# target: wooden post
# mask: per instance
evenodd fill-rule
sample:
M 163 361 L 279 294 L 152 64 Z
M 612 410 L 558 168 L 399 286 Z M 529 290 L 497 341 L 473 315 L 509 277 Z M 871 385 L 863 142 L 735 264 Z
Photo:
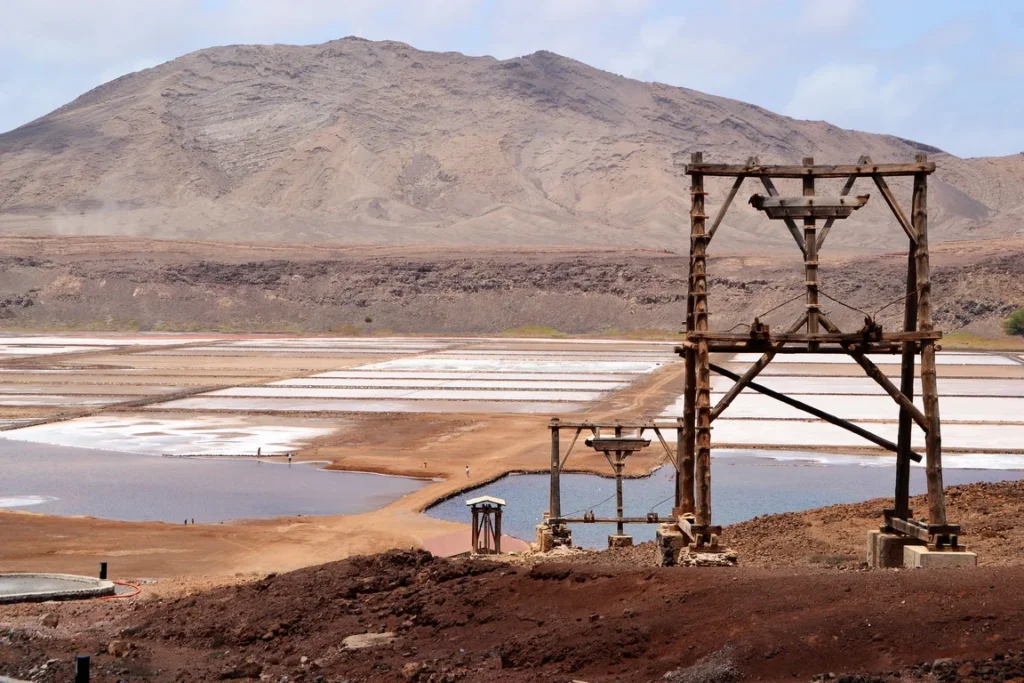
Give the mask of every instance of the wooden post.
M 495 516 L 495 530 L 494 534 L 495 544 L 495 553 L 500 555 L 501 551 L 500 543 L 501 541 L 501 526 L 502 510 L 500 506 L 496 507 L 494 514 Z
M 702 336 L 697 342 L 694 365 L 695 393 L 695 449 L 696 521 L 698 525 L 711 525 L 711 502 L 710 497 L 711 477 L 710 470 L 711 448 L 710 362 L 708 340 Z M 707 292 L 706 253 L 707 239 L 703 174 L 695 173 L 691 175 L 691 257 L 693 277 L 694 331 L 705 332 L 709 331 Z M 702 163 L 702 153 L 692 153 L 691 161 L 695 164 Z
M 804 218 L 805 272 L 806 288 L 807 330 L 809 334 L 817 334 L 819 330 L 818 281 L 818 251 L 815 218 L 811 217 Z M 812 198 L 815 194 L 814 178 L 806 175 L 802 180 L 803 196 Z M 816 342 L 808 342 L 808 351 L 816 351 L 820 348 L 820 344 Z M 813 157 L 804 157 L 803 166 L 814 166 Z
M 941 437 L 939 413 L 934 340 L 921 341 L 921 377 L 923 406 L 928 428 L 926 432 L 926 473 L 929 514 L 928 522 L 932 525 L 946 525 L 946 519 L 941 462 Z M 916 266 L 918 307 L 918 328 L 922 331 L 933 331 L 927 225 L 927 173 L 919 172 L 914 175 L 913 190 L 912 221 L 917 240 Z M 921 163 L 926 160 L 926 155 L 917 155 L 916 160 Z
M 681 501 L 682 513 L 695 513 L 694 489 L 695 457 L 696 353 L 694 349 L 688 346 L 684 352 L 685 371 L 684 388 L 684 406 L 682 423 L 683 435 L 683 452 L 681 458 L 682 490 Z M 688 263 L 686 334 L 694 332 L 694 295 L 693 291 L 694 271 L 694 259 L 692 239 L 691 238 L 689 265 Z
M 687 444 L 686 438 L 687 434 L 684 418 L 677 418 L 676 439 L 676 454 L 677 462 L 675 508 L 672 514 L 679 515 L 694 512 L 693 487 L 693 445 L 692 440 Z M 692 439 L 692 428 L 689 433 Z
M 478 553 L 479 543 L 479 515 L 477 507 L 475 505 L 471 507 L 472 520 L 471 543 L 471 552 L 475 554 Z
M 621 536 L 624 535 L 624 528 L 622 520 L 624 516 L 623 486 L 623 473 L 624 459 L 621 451 L 615 451 L 615 458 L 616 493 L 617 515 L 617 535 Z M 620 431 L 618 428 L 616 436 L 620 436 Z
M 559 434 L 559 418 L 553 417 L 550 424 L 551 434 L 551 460 L 550 481 L 549 504 L 549 518 L 561 518 L 560 501 L 560 457 Z
M 910 462 L 913 422 L 910 412 L 901 406 L 899 417 L 894 505 L 894 513 L 896 517 L 905 520 L 909 518 L 910 511 L 909 502 Z M 917 244 L 910 239 L 908 253 L 905 308 L 904 315 L 904 332 L 916 332 L 918 319 L 917 275 L 916 270 Z M 904 342 L 902 347 L 901 392 L 913 401 L 915 377 L 916 345 L 912 342 Z

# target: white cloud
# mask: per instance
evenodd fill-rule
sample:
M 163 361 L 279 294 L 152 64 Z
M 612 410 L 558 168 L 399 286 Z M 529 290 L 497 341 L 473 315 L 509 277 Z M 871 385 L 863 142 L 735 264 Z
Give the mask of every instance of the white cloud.
M 808 31 L 835 32 L 845 29 L 852 25 L 864 11 L 862 3 L 858 0 L 804 0 L 804 5 L 799 24 Z
M 953 73 L 937 63 L 884 78 L 878 66 L 873 64 L 848 65 L 840 64 L 827 64 L 798 79 L 792 97 L 783 112 L 791 116 L 807 119 L 822 119 L 841 126 L 880 131 L 886 131 L 918 114 L 927 102 L 952 79 Z

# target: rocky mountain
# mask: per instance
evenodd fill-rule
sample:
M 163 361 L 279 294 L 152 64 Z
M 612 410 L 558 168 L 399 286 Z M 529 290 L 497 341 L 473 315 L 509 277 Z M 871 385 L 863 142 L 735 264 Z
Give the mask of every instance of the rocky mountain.
M 628 246 L 679 251 L 687 249 L 689 192 L 682 167 L 692 151 L 703 150 L 708 161 L 737 162 L 756 154 L 765 162 L 794 162 L 807 155 L 823 163 L 851 162 L 864 153 L 876 161 L 908 160 L 925 151 L 940 166 L 930 196 L 933 241 L 1014 236 L 1024 229 L 1024 156 L 962 160 L 920 143 L 784 117 L 752 105 L 676 87 L 627 79 L 545 51 L 510 60 L 418 51 L 405 44 L 348 38 L 314 46 L 234 46 L 205 49 L 105 84 L 48 115 L 0 136 L 0 231 L 40 235 L 125 235 L 180 239 L 360 244 Z M 729 253 L 790 247 L 786 230 L 755 215 L 744 199 L 759 189 L 749 180 L 712 247 Z M 846 250 L 880 251 L 904 246 L 902 235 L 877 195 L 870 205 L 834 230 L 828 246 Z M 711 211 L 726 191 L 712 183 Z M 909 202 L 909 184 L 895 183 L 894 190 Z M 874 191 L 865 180 L 855 191 Z

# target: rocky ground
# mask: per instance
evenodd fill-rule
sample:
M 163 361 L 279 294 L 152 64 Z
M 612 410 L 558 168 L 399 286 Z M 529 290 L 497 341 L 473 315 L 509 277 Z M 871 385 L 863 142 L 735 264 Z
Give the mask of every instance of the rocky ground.
M 676 334 L 685 316 L 686 258 L 675 253 L 633 250 L 376 248 L 288 247 L 102 238 L 6 238 L 0 238 L 0 326 L 12 329 L 64 328 L 187 331 L 196 330 L 361 333 L 409 333 L 494 334 L 525 327 L 530 334 Z M 1001 321 L 1024 302 L 1024 286 L 1018 275 L 1024 268 L 1024 240 L 993 240 L 933 247 L 934 317 L 941 329 L 1001 338 Z M 711 258 L 709 287 L 714 327 L 725 330 L 777 307 L 763 319 L 774 326 L 788 326 L 801 310 L 802 265 L 791 253 L 787 256 L 719 256 Z M 859 329 L 866 313 L 875 314 L 886 329 L 897 329 L 902 321 L 905 255 L 823 258 L 822 291 L 829 317 L 846 329 Z
M 283 681 L 643 681 L 836 680 L 858 683 L 885 681 L 1005 681 L 1024 676 L 1024 605 L 1021 531 L 1014 529 L 1024 507 L 1024 482 L 956 486 L 948 491 L 950 517 L 964 524 L 965 539 L 982 557 L 978 570 L 870 571 L 861 563 L 865 530 L 875 524 L 884 500 L 764 518 L 727 528 L 725 537 L 742 559 L 738 568 L 658 568 L 647 565 L 654 551 L 648 546 L 579 555 L 537 556 L 514 563 L 437 559 L 422 551 L 389 551 L 198 592 L 93 602 L 0 607 L 0 674 L 46 681 L 67 681 L 74 654 L 92 653 L 97 681 L 204 681 L 224 679 Z
M 656 681 L 807 680 L 831 676 L 850 681 L 905 680 L 1007 680 L 1021 671 L 1024 595 L 1015 587 L 1024 576 L 1017 567 L 929 572 L 665 568 L 619 569 L 553 564 L 513 566 L 495 562 L 437 559 L 422 551 L 389 551 L 170 600 L 134 600 L 5 608 L 0 673 L 47 681 L 67 681 L 73 654 L 91 653 L 97 681 L 206 681 L 222 679 L 256 679 L 274 681 Z

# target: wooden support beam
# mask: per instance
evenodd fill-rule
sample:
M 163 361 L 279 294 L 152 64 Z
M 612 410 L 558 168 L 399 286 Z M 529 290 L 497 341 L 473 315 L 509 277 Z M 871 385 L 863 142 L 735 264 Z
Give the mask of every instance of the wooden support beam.
M 558 418 L 554 418 L 550 421 L 554 424 L 550 425 L 551 437 L 550 468 L 549 505 L 548 512 L 551 517 L 559 517 L 561 514 L 560 503 L 560 474 L 561 464 L 559 440 L 560 428 L 556 423 L 559 422 Z
M 894 497 L 894 513 L 897 518 L 908 519 L 910 515 L 909 491 L 910 483 L 910 458 L 912 435 L 912 418 L 908 411 L 901 407 L 898 424 L 897 457 Z M 904 331 L 908 332 L 917 331 L 917 293 L 916 258 L 917 244 L 913 241 L 909 241 L 904 319 Z M 912 400 L 914 396 L 915 378 L 916 344 L 904 342 L 902 350 L 900 391 Z
M 804 228 L 803 240 L 805 247 L 805 280 L 806 294 L 807 328 L 808 335 L 813 335 L 819 333 L 819 320 L 821 313 L 819 303 L 818 280 L 818 267 L 816 222 L 813 215 L 806 215 L 803 220 Z M 815 184 L 813 175 L 802 177 L 803 197 L 808 201 L 815 196 Z M 807 157 L 802 160 L 805 167 L 813 167 L 814 161 L 812 157 Z M 818 342 L 810 341 L 807 346 L 811 350 L 817 350 L 819 346 Z
M 916 230 L 906 216 L 899 205 L 885 180 L 883 176 L 878 174 L 872 174 L 872 178 L 901 227 L 912 242 L 916 243 L 918 238 Z
M 654 421 L 649 420 L 626 422 L 578 421 L 563 421 L 554 419 L 549 423 L 549 427 L 556 427 L 560 429 L 572 429 L 583 428 L 584 430 L 601 429 L 618 429 L 635 430 L 652 429 L 658 426 Z
M 716 232 L 745 178 L 745 176 L 741 175 L 736 178 L 714 220 L 708 232 L 708 241 L 710 242 Z M 747 163 L 754 163 L 757 157 L 751 157 Z
M 922 399 L 927 422 L 926 433 L 926 470 L 927 492 L 930 524 L 937 525 L 947 524 L 944 496 L 941 457 L 941 433 L 937 386 L 934 342 L 924 341 L 921 348 L 921 369 Z M 927 176 L 923 171 L 914 175 L 912 209 L 913 224 L 917 235 L 916 267 L 918 306 L 918 328 L 923 331 L 929 331 L 933 329 L 927 223 Z M 920 154 L 916 159 L 920 164 L 926 157 Z
M 943 524 L 939 525 L 919 522 L 915 520 L 905 520 L 893 517 L 886 520 L 888 526 L 901 534 L 927 542 L 930 542 L 934 536 L 955 536 L 960 534 L 960 525 Z
M 793 219 L 785 216 L 783 219 L 787 227 L 794 239 L 802 254 L 806 255 L 806 245 L 799 229 Z M 771 178 L 766 175 L 760 176 L 763 185 L 770 196 L 778 196 L 778 192 Z
M 924 414 L 907 396 L 903 394 L 875 364 L 863 354 L 849 347 L 849 352 L 856 362 L 864 369 L 868 376 L 873 379 L 900 405 L 901 409 L 906 410 L 918 425 L 927 433 L 929 426 Z
M 870 195 L 862 195 L 852 198 L 843 196 L 827 197 L 818 196 L 788 197 L 777 196 L 775 197 L 756 194 L 750 198 L 749 203 L 756 209 L 764 212 L 770 219 L 791 218 L 827 218 L 832 221 L 848 217 L 856 210 L 866 205 Z M 813 177 L 805 180 L 813 181 Z
M 718 402 L 712 410 L 711 416 L 712 422 L 729 406 L 742 391 L 770 362 L 778 352 L 784 346 L 785 342 L 781 342 L 762 355 Z M 790 329 L 791 332 L 800 328 L 806 321 L 806 311 Z
M 813 334 L 809 334 L 794 332 L 772 333 L 769 339 L 760 340 L 751 340 L 750 334 L 742 333 L 716 332 L 704 332 L 696 331 L 691 334 L 687 335 L 690 341 L 696 341 L 700 339 L 706 339 L 712 342 L 727 342 L 740 343 L 758 341 L 764 343 L 803 343 L 814 342 L 840 344 L 846 343 L 853 344 L 864 343 L 863 335 L 858 332 L 820 332 Z M 882 343 L 891 343 L 936 341 L 942 338 L 942 333 L 934 330 L 922 330 L 911 332 L 898 332 L 884 333 L 878 341 Z
M 829 218 L 826 222 L 818 236 L 817 241 L 817 247 L 820 252 L 826 237 L 830 231 L 835 221 L 835 218 Z M 841 191 L 840 196 L 847 196 L 851 191 L 858 177 L 854 175 L 848 178 Z M 861 156 L 858 160 L 858 164 L 862 164 L 866 162 L 868 158 L 867 156 Z
M 698 523 L 711 524 L 711 490 L 710 471 L 711 459 L 710 378 L 708 340 L 697 340 L 694 357 L 695 375 L 695 490 L 695 504 Z M 699 333 L 709 331 L 707 293 L 705 211 L 705 198 L 703 174 L 691 173 L 691 269 L 694 300 L 693 331 Z M 692 155 L 691 163 L 700 165 L 703 161 L 702 154 L 698 152 Z
M 704 176 L 733 177 L 740 175 L 779 178 L 829 178 L 864 177 L 876 175 L 887 176 L 913 176 L 917 174 L 928 174 L 936 171 L 934 162 L 899 164 L 819 165 L 815 166 L 791 165 L 748 165 L 712 164 L 702 162 L 689 164 L 686 168 L 687 175 L 700 174 Z
M 712 353 L 765 353 L 771 350 L 771 346 L 765 343 L 751 344 L 726 343 L 711 343 L 708 350 Z M 792 346 L 788 344 L 776 352 L 777 354 L 794 355 L 813 353 L 831 355 L 849 355 L 849 350 L 839 347 L 822 347 L 815 351 L 811 351 L 805 346 Z M 901 345 L 895 344 L 882 344 L 862 345 L 851 347 L 866 355 L 877 354 L 895 355 L 901 353 Z
M 764 386 L 755 382 L 749 382 L 748 387 L 792 407 L 812 415 L 860 436 L 885 449 L 893 452 L 897 451 L 898 445 L 850 422 Z M 717 373 L 737 381 L 741 378 L 738 375 L 720 366 L 712 364 L 711 369 Z M 909 456 L 917 461 L 922 459 L 920 455 L 911 452 Z
M 616 524 L 620 523 L 620 518 L 616 517 L 571 517 L 567 518 L 549 519 L 549 523 L 567 524 L 571 523 L 596 524 Z M 677 520 L 675 516 L 652 515 L 652 517 L 621 517 L 621 523 L 626 524 L 646 524 L 675 523 Z

